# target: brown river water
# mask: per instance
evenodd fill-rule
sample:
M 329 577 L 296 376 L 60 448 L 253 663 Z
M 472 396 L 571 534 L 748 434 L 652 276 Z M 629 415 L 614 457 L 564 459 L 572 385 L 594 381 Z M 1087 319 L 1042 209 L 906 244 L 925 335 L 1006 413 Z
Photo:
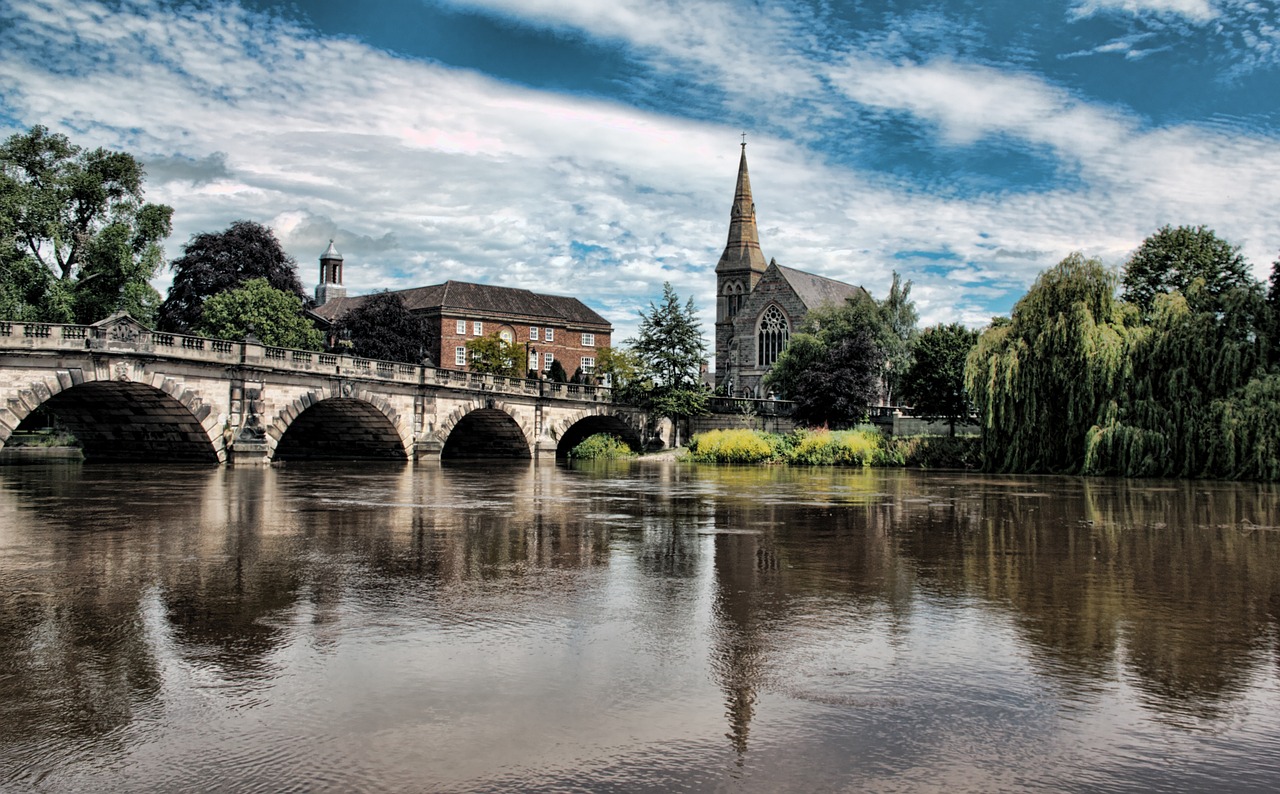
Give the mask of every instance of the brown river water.
M 261 470 L 65 464 L 0 467 L 0 789 L 4 791 L 252 792 L 581 791 L 1280 791 L 1280 489 L 1253 484 L 1004 477 L 975 474 L 722 467 L 635 460 L 585 468 L 527 464 L 435 466 L 297 465 Z

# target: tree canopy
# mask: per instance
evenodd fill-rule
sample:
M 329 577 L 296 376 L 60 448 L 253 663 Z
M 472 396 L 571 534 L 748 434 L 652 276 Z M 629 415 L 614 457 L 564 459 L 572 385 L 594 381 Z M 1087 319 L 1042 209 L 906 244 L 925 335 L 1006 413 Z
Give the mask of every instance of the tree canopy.
M 693 298 L 689 297 L 683 305 L 671 284 L 667 281 L 663 286 L 663 294 L 660 303 L 650 302 L 648 312 L 641 311 L 637 337 L 625 341 L 640 367 L 640 377 L 631 391 L 633 398 L 659 415 L 674 419 L 706 413 L 709 395 L 699 378 L 707 350 Z
M 206 232 L 194 235 L 184 246 L 183 255 L 171 263 L 174 279 L 168 295 L 159 309 L 158 320 L 160 329 L 182 333 L 187 333 L 199 326 L 205 301 L 218 294 L 238 288 L 253 279 L 263 278 L 275 289 L 295 295 L 303 307 L 310 307 L 311 301 L 297 276 L 297 263 L 283 249 L 272 231 L 260 223 L 240 220 L 232 223 L 226 230 L 214 233 Z
M 523 377 L 526 373 L 526 359 L 523 345 L 502 339 L 496 332 L 488 335 L 470 339 L 465 343 L 468 359 L 468 369 L 473 372 L 511 377 Z M 563 366 L 560 370 L 563 379 Z
M 875 403 L 881 387 L 888 339 L 894 333 L 887 329 L 881 305 L 864 294 L 833 307 L 823 307 L 810 311 L 766 378 L 765 383 L 781 397 L 796 402 L 792 418 L 804 425 L 843 428 L 858 424 L 866 415 L 868 406 Z
M 276 289 L 264 278 L 248 280 L 242 287 L 214 295 L 205 302 L 200 323 L 194 330 L 200 334 L 222 339 L 243 340 L 251 335 L 268 346 L 318 351 L 322 349 L 323 336 L 303 314 L 301 300 L 294 294 Z
M 420 364 L 433 347 L 433 325 L 408 309 L 399 294 L 384 291 L 368 297 L 358 306 L 340 317 L 334 325 L 334 331 L 343 346 L 348 345 L 352 354 L 364 358 Z
M 17 319 L 57 322 L 91 323 L 123 309 L 145 324 L 152 324 L 160 297 L 148 283 L 164 259 L 160 243 L 171 231 L 172 207 L 143 201 L 144 168 L 131 154 L 102 149 L 86 150 L 40 125 L 26 133 L 12 135 L 0 148 L 0 272 L 4 277 L 0 292 L 0 314 Z
M 1176 228 L 1166 225 L 1144 240 L 1131 256 L 1124 268 L 1122 298 L 1139 308 L 1144 315 L 1150 315 L 1158 295 L 1179 291 L 1186 295 L 1193 282 L 1200 280 L 1204 285 L 1197 293 L 1198 308 L 1212 306 L 1233 288 L 1248 288 L 1256 284 L 1238 247 L 1218 237 L 1214 231 L 1203 226 L 1180 226 Z
M 954 436 L 956 423 L 966 420 L 973 415 L 973 408 L 965 389 L 964 370 L 967 357 L 978 341 L 979 332 L 954 323 L 927 327 L 916 339 L 912 347 L 912 360 L 903 377 L 901 388 L 902 396 L 915 410 L 917 415 L 924 418 L 947 421 L 950 427 L 950 435 Z
M 888 404 L 897 404 L 903 377 L 911 365 L 913 344 L 918 334 L 918 313 L 910 296 L 912 284 L 909 280 L 904 283 L 896 270 L 892 275 L 891 287 L 884 300 L 877 302 L 880 322 L 877 331 L 880 343 L 884 351 L 883 378 Z

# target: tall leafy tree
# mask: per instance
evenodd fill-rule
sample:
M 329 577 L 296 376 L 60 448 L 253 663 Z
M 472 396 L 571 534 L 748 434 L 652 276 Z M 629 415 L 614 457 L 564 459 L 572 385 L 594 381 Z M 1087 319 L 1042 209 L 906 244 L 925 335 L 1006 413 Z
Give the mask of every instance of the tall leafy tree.
M 893 334 L 886 329 L 881 305 L 863 294 L 836 307 L 824 307 L 811 311 L 766 378 L 766 384 L 783 398 L 796 402 L 793 416 L 799 423 L 812 426 L 848 427 L 858 423 L 866 416 L 868 406 L 875 404 L 881 388 L 888 338 Z
M 167 297 L 159 309 L 159 328 L 186 334 L 199 326 L 205 301 L 218 294 L 238 288 L 250 280 L 264 278 L 273 288 L 295 295 L 303 306 L 311 306 L 311 301 L 298 278 L 296 261 L 285 252 L 271 230 L 255 221 L 238 220 L 221 232 L 196 234 L 185 244 L 183 255 L 171 263 L 174 279 Z
M 649 311 L 641 312 L 637 337 L 625 341 L 640 363 L 647 384 L 640 389 L 641 401 L 658 414 L 674 420 L 706 413 L 709 395 L 700 381 L 701 368 L 706 357 L 707 349 L 692 296 L 682 305 L 672 285 L 667 281 L 663 286 L 663 294 L 659 303 L 650 302 Z
M 1193 309 L 1214 308 L 1227 292 L 1234 288 L 1248 288 L 1256 283 L 1249 271 L 1249 267 L 1236 246 L 1218 237 L 1212 230 L 1202 226 L 1180 226 L 1176 228 L 1166 225 L 1144 240 L 1131 256 L 1124 268 L 1122 298 L 1138 306 L 1144 316 L 1150 316 L 1158 295 L 1179 291 L 1185 294 L 1196 280 L 1202 283 Z
M 954 323 L 926 328 L 916 339 L 912 351 L 912 362 L 903 377 L 902 396 L 924 418 L 947 421 L 949 425 L 950 435 L 954 436 L 957 422 L 965 421 L 973 415 L 973 408 L 965 389 L 964 378 L 965 363 L 969 353 L 978 342 L 979 332 Z
M 878 330 L 881 344 L 884 350 L 884 365 L 882 374 L 888 402 L 896 405 L 903 378 L 911 365 L 913 344 L 918 334 L 918 313 L 910 296 L 912 284 L 909 280 L 904 283 L 896 270 L 892 275 L 891 287 L 884 300 L 877 303 L 881 322 Z
M 1085 456 L 1086 434 L 1122 386 L 1128 346 L 1138 324 L 1135 309 L 1115 298 L 1116 277 L 1099 262 L 1075 253 L 1041 275 L 1014 307 L 1011 322 L 988 328 L 969 355 L 965 374 L 966 388 L 973 399 L 982 423 L 984 460 L 989 468 L 1001 471 L 1040 472 L 1079 472 Z
M 143 201 L 144 170 L 132 155 L 103 149 L 86 150 L 39 125 L 26 133 L 13 135 L 0 146 L 0 271 L 8 281 L 0 291 L 0 310 L 25 319 L 59 322 L 91 323 L 122 309 L 150 325 L 160 298 L 148 282 L 163 261 L 161 242 L 171 231 L 172 207 Z
M 382 292 L 368 297 L 358 306 L 340 317 L 335 324 L 334 331 L 338 339 L 348 345 L 351 353 L 364 358 L 420 364 L 435 347 L 433 343 L 438 334 L 434 334 L 432 325 L 420 316 L 410 311 L 398 293 Z
M 241 287 L 214 295 L 205 302 L 200 323 L 194 330 L 203 335 L 226 339 L 242 340 L 252 336 L 268 346 L 318 351 L 322 349 L 323 335 L 304 315 L 301 301 L 295 294 L 276 289 L 264 278 L 249 280 Z

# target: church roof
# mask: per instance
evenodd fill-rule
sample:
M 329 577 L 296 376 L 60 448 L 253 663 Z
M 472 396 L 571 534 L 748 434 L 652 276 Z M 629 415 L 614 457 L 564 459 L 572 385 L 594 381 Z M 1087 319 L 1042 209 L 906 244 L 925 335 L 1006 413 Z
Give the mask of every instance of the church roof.
M 728 236 L 726 246 L 716 266 L 716 272 L 721 273 L 740 270 L 752 270 L 759 273 L 764 271 L 767 265 L 760 247 L 754 204 L 743 143 Z
M 772 261 L 771 266 L 776 268 L 781 276 L 791 287 L 809 310 L 827 305 L 840 305 L 850 298 L 865 294 L 864 288 L 814 274 L 782 266 Z
M 395 291 L 411 311 L 420 312 L 434 311 L 499 316 L 515 319 L 544 320 L 559 325 L 591 325 L 611 327 L 607 320 L 576 298 L 538 294 L 525 289 L 480 284 L 450 280 L 440 284 Z M 323 319 L 331 321 L 356 308 L 371 296 L 336 298 L 314 309 L 314 313 Z

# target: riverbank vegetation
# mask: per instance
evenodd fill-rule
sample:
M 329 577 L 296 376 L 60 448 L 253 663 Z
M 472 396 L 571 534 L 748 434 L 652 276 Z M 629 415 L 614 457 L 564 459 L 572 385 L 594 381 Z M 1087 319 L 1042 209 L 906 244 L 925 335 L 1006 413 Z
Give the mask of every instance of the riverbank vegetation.
M 815 466 L 857 466 L 936 468 L 978 468 L 979 439 L 971 437 L 918 436 L 897 438 L 886 436 L 873 427 L 858 427 L 845 430 L 799 429 L 787 434 L 766 433 L 747 429 L 715 430 L 695 435 L 688 446 L 688 459 L 697 462 L 740 464 L 770 463 Z
M 635 457 L 636 453 L 620 438 L 611 434 L 599 433 L 588 437 L 567 453 L 570 460 L 608 460 Z
M 1075 253 L 1041 275 L 1008 318 L 991 323 L 967 358 L 966 385 L 979 410 L 983 433 L 982 452 L 988 469 L 997 471 L 1265 480 L 1280 478 L 1280 261 L 1272 269 L 1269 293 L 1251 276 L 1237 249 L 1203 227 L 1163 228 L 1142 243 L 1121 275 Z

